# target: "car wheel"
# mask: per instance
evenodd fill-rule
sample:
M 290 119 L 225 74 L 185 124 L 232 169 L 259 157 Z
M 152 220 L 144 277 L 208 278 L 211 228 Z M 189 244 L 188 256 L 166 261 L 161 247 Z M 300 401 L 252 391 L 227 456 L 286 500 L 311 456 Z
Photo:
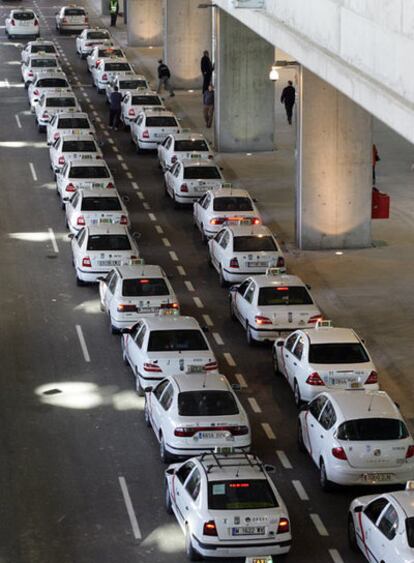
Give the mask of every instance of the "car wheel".
M 220 286 L 224 288 L 225 287 L 228 285 L 228 282 L 225 280 L 223 272 L 221 267 L 220 265 L 219 276 L 219 280 Z
M 214 267 L 210 251 L 210 249 L 208 249 L 208 255 L 207 262 L 208 260 L 208 265 L 210 268 L 214 268 Z
M 38 124 L 38 132 L 40 133 L 44 133 L 46 129 L 46 127 L 42 125 Z
M 299 386 L 296 380 L 294 382 L 294 396 L 295 404 L 299 409 L 302 403 L 302 400 L 300 392 Z
M 168 452 L 165 447 L 165 443 L 162 435 L 161 433 L 160 439 L 160 443 L 159 448 L 161 461 L 164 463 L 169 463 L 172 461 L 172 457 Z
M 65 206 L 67 205 L 65 203 L 62 198 L 60 204 L 61 205 L 61 209 L 64 210 L 65 210 Z
M 173 513 L 171 497 L 167 481 L 166 479 L 164 484 L 165 490 L 165 496 L 164 494 L 165 502 L 165 509 L 168 514 L 172 515 Z
M 110 323 L 110 331 L 112 335 L 115 335 L 120 333 L 120 332 L 119 328 L 115 327 L 112 323 L 111 321 Z
M 237 319 L 236 315 L 235 314 L 233 302 L 232 298 L 230 296 L 229 302 L 230 316 L 233 321 L 236 321 Z
M 251 333 L 251 331 L 249 327 L 248 322 L 246 322 L 246 339 L 249 346 L 253 346 L 256 345 L 257 342 L 253 337 Z
M 185 549 L 187 557 L 190 561 L 198 561 L 203 560 L 201 556 L 194 547 L 192 543 L 191 534 L 187 524 L 186 528 L 185 537 Z
M 144 412 L 144 420 L 147 427 L 151 427 L 151 422 L 149 413 L 148 408 L 147 400 L 145 401 Z
M 125 365 L 129 366 L 129 362 L 127 358 L 125 346 L 123 337 L 122 339 L 121 337 L 121 345 L 122 355 L 122 359 Z
M 328 480 L 325 465 L 323 459 L 321 459 L 320 464 L 320 485 L 321 489 L 325 492 L 328 492 L 332 490 L 333 486 L 332 482 Z
M 204 232 L 203 224 L 202 223 L 200 224 L 201 240 L 202 244 L 206 245 L 208 241 L 208 240 Z
M 82 280 L 77 276 L 76 275 L 76 280 L 77 286 L 82 287 L 86 285 L 86 284 L 87 283 Z
M 356 534 L 354 521 L 351 513 L 349 513 L 348 518 L 348 525 L 347 529 L 348 535 L 348 542 L 350 547 L 352 551 L 357 552 L 359 552 L 359 549 L 356 537 Z
M 306 452 L 305 444 L 304 443 L 303 438 L 302 427 L 299 421 L 297 429 L 297 446 L 299 451 L 302 452 Z
M 141 397 L 144 396 L 144 391 L 140 383 L 138 375 L 135 375 L 135 385 L 137 394 Z
M 28 89 L 29 85 L 30 85 L 30 81 L 26 81 L 24 84 L 25 89 Z
M 174 209 L 178 210 L 179 209 L 181 208 L 181 205 L 178 201 L 177 203 L 176 197 L 174 192 L 173 197 L 173 203 Z

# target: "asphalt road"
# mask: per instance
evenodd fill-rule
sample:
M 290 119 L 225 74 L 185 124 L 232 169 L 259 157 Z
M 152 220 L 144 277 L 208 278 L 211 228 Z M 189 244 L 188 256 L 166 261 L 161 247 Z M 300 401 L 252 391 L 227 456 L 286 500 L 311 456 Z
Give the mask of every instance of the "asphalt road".
M 77 288 L 63 213 L 58 205 L 44 134 L 38 134 L 20 75 L 20 42 L 1 40 L 0 45 L 0 198 L 1 309 L 0 342 L 2 362 L 0 404 L 0 563 L 180 562 L 185 560 L 183 536 L 174 519 L 166 514 L 163 507 L 163 469 L 154 435 L 146 427 L 142 416 L 143 400 L 135 396 L 131 373 L 121 360 L 119 337 L 110 335 L 108 319 L 99 310 L 96 286 Z M 203 325 L 211 324 L 209 338 L 219 360 L 221 371 L 235 382 L 241 373 L 249 386 L 239 393 L 252 421 L 254 448 L 263 460 L 278 467 L 274 479 L 288 506 L 293 527 L 293 548 L 287 560 L 297 563 L 357 562 L 363 559 L 349 551 L 346 538 L 347 509 L 351 498 L 364 491 L 340 490 L 327 495 L 319 490 L 318 473 L 308 457 L 298 452 L 296 445 L 297 412 L 287 384 L 272 373 L 270 346 L 248 348 L 243 330 L 229 318 L 227 291 L 219 287 L 217 274 L 207 266 L 206 250 L 192 224 L 191 210 L 174 210 L 170 199 L 164 196 L 163 181 L 155 154 L 137 155 L 127 131 L 112 132 L 106 129 L 107 109 L 104 99 L 93 90 L 85 62 L 76 57 L 74 37 L 58 37 L 53 26 L 54 5 L 43 0 L 38 6 L 42 18 L 43 36 L 56 38 L 66 58 L 61 59 L 84 109 L 94 117 L 106 160 L 113 171 L 120 194 L 130 196 L 128 207 L 135 231 L 141 232 L 140 250 L 147 263 L 160 264 L 170 276 L 184 313 L 195 316 Z M 126 485 L 139 528 L 132 529 L 120 483 Z M 0 20 L 4 20 L 9 4 L 0 5 Z M 249 398 L 255 398 L 260 412 L 253 412 Z M 217 344 L 217 332 L 224 344 Z

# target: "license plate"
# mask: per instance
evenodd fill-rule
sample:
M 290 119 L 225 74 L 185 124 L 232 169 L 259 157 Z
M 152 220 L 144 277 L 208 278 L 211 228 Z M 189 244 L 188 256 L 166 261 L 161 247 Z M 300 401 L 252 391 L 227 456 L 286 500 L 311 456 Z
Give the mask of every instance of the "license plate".
M 253 535 L 261 535 L 265 534 L 265 527 L 259 526 L 261 527 L 242 527 L 232 528 L 232 536 Z
M 111 224 L 112 222 L 113 221 L 109 218 L 101 218 L 99 221 L 100 224 Z
M 363 481 L 368 482 L 387 482 L 391 480 L 392 478 L 392 474 L 386 473 L 373 473 L 371 474 L 366 474 L 362 475 L 362 477 Z
M 98 261 L 98 265 L 101 266 L 117 266 L 121 265 L 121 261 L 119 260 L 100 260 L 102 261 Z
M 329 380 L 329 385 L 346 385 L 349 383 L 353 383 L 358 382 L 356 378 L 349 377 L 351 378 L 343 377 L 330 377 Z
M 204 193 L 204 192 L 208 190 L 206 189 L 208 188 L 200 186 L 196 186 L 193 188 L 196 193 L 200 193 L 200 192 Z
M 158 309 L 155 307 L 137 307 L 137 312 L 142 313 L 153 313 L 157 312 Z
M 78 155 L 76 155 L 75 154 L 74 159 L 91 159 L 93 158 L 92 155 L 86 154 L 82 154 Z
M 204 371 L 204 370 L 203 366 L 199 365 L 188 365 L 187 368 L 187 373 L 203 373 Z
M 265 267 L 267 266 L 267 262 L 253 261 L 251 262 L 247 262 L 247 267 Z
M 227 432 L 217 431 L 218 432 L 210 431 L 205 431 L 201 432 L 198 432 L 195 436 L 195 437 L 201 439 L 199 440 L 204 440 L 221 439 L 226 438 L 228 434 Z

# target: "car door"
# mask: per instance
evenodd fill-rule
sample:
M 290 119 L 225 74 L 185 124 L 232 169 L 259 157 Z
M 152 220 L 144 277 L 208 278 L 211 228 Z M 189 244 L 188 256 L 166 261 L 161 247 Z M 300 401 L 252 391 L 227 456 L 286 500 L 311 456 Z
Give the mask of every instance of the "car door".
M 325 395 L 319 395 L 310 403 L 305 415 L 305 426 L 302 431 L 304 442 L 311 456 L 319 466 L 319 457 L 315 459 L 314 448 L 318 448 L 320 441 L 316 438 L 320 433 L 321 429 L 319 421 L 319 417 L 328 399 Z
M 87 232 L 85 228 L 76 234 L 72 240 L 73 261 L 76 267 L 79 267 L 81 262 L 82 249 L 84 245 L 85 241 L 87 237 Z
M 297 340 L 299 335 L 296 331 L 286 339 L 282 350 L 281 357 L 282 362 L 280 366 L 283 372 L 293 390 L 292 370 L 290 369 L 290 365 L 293 361 L 293 349 Z
M 169 192 L 173 193 L 173 181 L 174 175 L 177 171 L 178 163 L 176 163 L 168 170 L 166 170 L 165 175 L 165 183 L 167 188 Z
M 168 135 L 163 142 L 158 146 L 158 151 L 160 163 L 162 168 L 165 168 L 167 163 L 169 149 L 171 146 L 172 142 L 172 138 Z
M 231 244 L 230 239 L 231 239 L 229 231 L 226 229 L 224 234 L 220 241 L 216 247 L 216 260 L 218 265 L 224 270 L 227 266 L 229 259 L 229 252 Z
M 256 285 L 254 281 L 250 280 L 250 281 L 244 294 L 238 301 L 238 309 L 241 322 L 245 325 L 247 320 L 251 325 L 252 323 L 251 314 L 254 295 L 256 289 Z
M 174 395 L 174 389 L 171 381 L 166 387 L 161 395 L 159 399 L 154 400 L 153 411 L 153 425 L 158 437 L 159 437 L 159 431 L 161 430 L 165 440 L 168 440 L 168 436 L 165 435 L 166 423 L 166 418 L 168 417 L 168 413 L 171 407 Z
M 331 430 L 336 422 L 337 418 L 335 410 L 330 400 L 328 398 L 318 420 L 318 423 L 315 427 L 313 446 L 314 458 L 317 463 L 321 457 L 325 460 L 328 459 L 331 454 L 332 446 L 332 432 Z
M 218 261 L 217 257 L 218 251 L 219 246 L 222 240 L 225 235 L 226 231 L 225 229 L 221 229 L 211 240 L 210 245 L 210 254 L 213 265 L 217 265 Z
M 187 461 L 175 472 L 171 481 L 170 492 L 173 507 L 175 508 L 175 512 L 181 526 L 185 521 L 185 517 L 183 513 L 183 503 L 185 500 L 184 486 L 190 475 L 194 469 L 195 465 L 194 461 Z
M 106 310 L 112 314 L 113 312 L 113 307 L 111 307 L 111 304 L 114 303 L 115 294 L 117 286 L 119 279 L 119 277 L 115 270 L 114 272 L 113 270 L 113 275 L 109 282 L 107 286 L 107 289 L 105 297 L 105 302 Z
M 131 366 L 135 375 L 137 372 L 137 366 L 138 362 L 142 362 L 142 352 L 143 338 L 145 334 L 145 326 L 143 321 L 139 321 L 133 333 L 129 335 L 126 335 L 125 349 Z
M 395 506 L 390 502 L 383 511 L 372 534 L 372 539 L 370 543 L 371 550 L 375 558 L 379 561 L 393 561 L 398 555 L 398 543 L 401 539 L 396 535 L 399 527 L 399 515 Z
M 382 560 L 377 558 L 374 555 L 377 551 L 375 544 L 378 540 L 378 531 L 376 526 L 389 503 L 388 499 L 384 497 L 379 497 L 370 502 L 358 516 L 358 520 L 360 536 L 360 545 L 362 550 L 368 561 L 377 563 Z
M 301 331 L 292 353 L 292 361 L 290 366 L 291 372 L 292 384 L 294 384 L 295 378 L 301 391 L 301 397 L 306 396 L 302 390 L 306 384 L 306 380 L 309 375 L 307 359 L 308 357 L 308 338 Z
M 107 312 L 107 298 L 106 298 L 108 291 L 108 287 L 116 271 L 112 270 L 105 277 L 100 283 L 99 286 L 99 290 L 100 298 L 102 305 Z
M 194 525 L 197 518 L 198 510 L 197 510 L 201 487 L 201 474 L 199 468 L 195 467 L 190 475 L 187 479 L 184 488 L 182 499 L 182 510 L 188 522 L 189 520 L 190 534 L 194 529 Z
M 303 355 L 304 341 L 304 337 L 302 333 L 298 333 L 298 337 L 291 351 L 286 359 L 286 370 L 288 375 L 288 379 L 293 389 L 297 380 L 297 370 Z
M 159 416 L 158 412 L 159 402 L 163 393 L 165 389 L 169 384 L 169 380 L 165 379 L 160 382 L 147 396 L 148 404 L 148 411 L 154 430 L 159 427 Z
M 233 300 L 234 306 L 233 308 L 234 312 L 241 322 L 243 322 L 243 318 L 240 311 L 243 305 L 244 295 L 246 291 L 250 284 L 251 279 L 248 279 L 243 282 L 236 288 L 232 290 Z
M 209 223 L 208 213 L 206 213 L 211 201 L 211 195 L 212 194 L 208 193 L 203 196 L 194 204 L 197 210 L 197 217 L 198 223 L 201 228 Z
M 181 185 L 182 184 L 183 168 L 182 164 L 178 161 L 174 166 L 174 170 L 171 177 L 172 181 L 172 185 L 171 185 L 173 192 L 178 192 Z

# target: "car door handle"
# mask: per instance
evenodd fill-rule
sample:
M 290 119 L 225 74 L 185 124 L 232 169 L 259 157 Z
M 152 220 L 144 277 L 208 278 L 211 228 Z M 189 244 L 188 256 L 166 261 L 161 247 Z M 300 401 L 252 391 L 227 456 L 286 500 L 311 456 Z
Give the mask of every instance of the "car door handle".
M 313 429 L 314 426 L 315 425 L 311 423 L 310 425 Z
M 185 508 L 187 510 L 189 510 L 187 505 Z
M 176 493 L 176 496 L 180 496 L 180 494 L 178 490 Z
M 320 435 L 320 438 L 323 439 L 325 437 L 322 435 Z
M 292 363 L 294 364 L 292 365 L 297 366 L 297 363 L 295 362 Z

